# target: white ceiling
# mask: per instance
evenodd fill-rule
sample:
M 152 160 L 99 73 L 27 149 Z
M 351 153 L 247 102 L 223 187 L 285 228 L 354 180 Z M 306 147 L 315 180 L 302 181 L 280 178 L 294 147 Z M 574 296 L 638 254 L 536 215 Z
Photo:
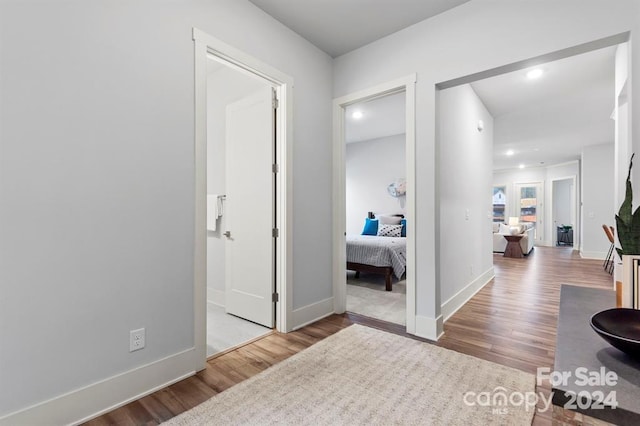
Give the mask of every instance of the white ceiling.
M 548 63 L 538 67 L 544 70 L 543 76 L 535 80 L 527 79 L 526 74 L 529 69 L 509 73 L 472 83 L 474 89 L 494 118 L 494 170 L 513 168 L 523 164 L 527 167 L 554 164 L 579 159 L 583 146 L 614 142 L 614 121 L 610 118 L 614 108 L 614 66 L 615 46 Z M 512 157 L 505 154 L 508 150 L 514 150 Z
M 530 167 L 551 165 L 579 159 L 584 146 L 614 142 L 614 121 L 610 118 L 614 107 L 614 70 L 615 46 L 540 65 L 544 72 L 543 76 L 535 80 L 527 79 L 526 74 L 530 69 L 521 70 L 478 81 L 471 84 L 474 89 L 494 118 L 494 170 L 517 168 L 521 164 Z M 345 140 L 350 143 L 405 133 L 405 113 L 404 92 L 363 103 L 351 105 L 346 109 L 345 126 Z M 357 110 L 363 113 L 362 119 L 355 119 L 351 116 Z M 505 155 L 508 150 L 515 151 L 512 156 Z
M 339 56 L 395 32 L 462 4 L 470 0 L 294 0 L 249 0 L 254 4 L 279 21 L 333 57 Z
M 372 100 L 367 102 L 350 105 L 345 110 L 345 142 L 350 143 L 368 140 L 400 134 L 405 133 L 406 122 L 405 117 L 405 92 L 401 92 Z M 362 117 L 358 119 L 353 117 L 353 113 L 357 111 L 362 113 Z
M 508 169 L 523 164 L 527 167 L 556 164 L 578 159 L 584 146 L 614 142 L 614 122 L 610 117 L 614 107 L 614 62 L 615 46 L 544 64 L 545 75 L 536 80 L 527 80 L 525 76 L 527 69 L 475 82 L 471 85 L 494 117 L 494 169 Z M 341 55 L 397 31 L 462 4 L 470 0 L 249 0 L 254 4 L 333 57 Z M 404 133 L 404 108 L 403 95 L 384 98 L 348 108 L 346 120 L 346 141 L 353 142 Z M 360 121 L 351 120 L 351 114 L 358 107 L 365 114 Z M 514 150 L 514 156 L 505 155 L 508 150 Z

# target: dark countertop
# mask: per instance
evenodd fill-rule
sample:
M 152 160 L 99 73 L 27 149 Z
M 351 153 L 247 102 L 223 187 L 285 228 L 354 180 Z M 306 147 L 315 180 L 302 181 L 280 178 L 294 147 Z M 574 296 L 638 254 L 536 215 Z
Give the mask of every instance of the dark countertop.
M 617 425 L 640 425 L 640 361 L 632 358 L 610 345 L 594 332 L 589 324 L 591 316 L 600 311 L 615 307 L 615 291 L 563 285 L 561 292 L 554 371 L 572 373 L 567 381 L 553 386 L 553 404 L 562 407 L 571 400 L 571 394 L 566 396 L 565 392 L 577 394 L 582 391 L 590 396 L 591 401 L 583 401 L 583 406 L 591 407 L 586 409 L 566 407 L 570 409 Z M 600 372 L 602 367 L 617 374 L 617 384 L 613 386 L 599 385 L 582 385 L 575 371 L 582 366 L 589 372 Z M 603 409 L 591 409 L 595 391 L 602 391 L 606 397 L 613 390 L 619 407 L 613 409 L 605 402 Z

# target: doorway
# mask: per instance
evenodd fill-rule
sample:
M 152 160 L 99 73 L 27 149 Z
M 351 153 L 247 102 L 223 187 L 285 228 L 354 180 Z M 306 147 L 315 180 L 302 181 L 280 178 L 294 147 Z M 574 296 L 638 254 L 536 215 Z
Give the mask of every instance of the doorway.
M 211 55 L 208 59 L 207 90 L 207 357 L 213 356 L 269 333 L 275 324 L 274 307 L 271 296 L 275 291 L 275 256 L 272 231 L 275 226 L 275 207 L 276 189 L 272 178 L 275 147 L 275 108 L 271 84 L 262 78 L 233 69 Z M 255 216 L 255 210 L 263 213 Z M 250 157 L 243 154 L 251 151 Z
M 293 79 L 248 55 L 194 28 L 195 56 L 196 135 L 195 150 L 195 201 L 194 330 L 196 370 L 204 368 L 207 356 L 221 348 L 207 348 L 208 323 L 207 312 L 210 305 L 224 306 L 224 315 L 266 325 L 261 329 L 270 332 L 273 327 L 282 332 L 290 331 L 292 258 L 291 247 L 291 146 L 289 141 L 292 130 L 291 110 Z M 237 327 L 233 334 L 235 338 L 242 334 Z M 222 328 L 228 328 L 223 320 L 217 320 Z
M 575 177 L 568 177 L 555 179 L 551 181 L 551 193 L 552 231 L 552 245 L 558 247 L 573 247 L 578 244 L 573 243 L 577 240 L 576 205 L 576 198 Z
M 416 333 L 415 278 L 415 195 L 414 191 L 415 183 L 415 89 L 416 75 L 410 76 L 357 92 L 334 100 L 334 206 L 333 217 L 334 255 L 333 259 L 334 295 L 334 308 L 336 313 L 346 312 L 347 298 L 346 268 L 347 264 L 346 247 L 346 171 L 345 116 L 348 106 L 369 101 L 404 92 L 405 96 L 405 129 L 406 199 L 404 209 L 406 228 L 406 311 L 405 315 L 406 331 L 412 334 Z
M 347 269 L 347 311 L 404 326 L 406 322 L 406 280 L 403 262 L 406 258 L 406 228 L 405 223 L 406 187 L 406 158 L 405 151 L 406 133 L 405 92 L 401 91 L 368 101 L 349 105 L 345 110 L 345 169 Z M 383 232 L 383 223 L 386 229 L 395 230 L 395 235 Z

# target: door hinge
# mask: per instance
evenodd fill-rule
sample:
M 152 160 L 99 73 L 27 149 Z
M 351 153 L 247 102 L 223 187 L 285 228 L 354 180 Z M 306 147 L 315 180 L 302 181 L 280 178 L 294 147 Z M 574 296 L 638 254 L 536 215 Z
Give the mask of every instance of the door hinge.
M 273 89 L 272 92 L 272 105 L 274 109 L 277 109 L 279 106 L 279 101 L 277 97 L 277 94 L 275 89 Z
M 275 173 L 279 173 L 279 165 L 277 164 L 273 164 L 272 167 L 272 172 Z
M 277 292 L 273 292 L 275 293 L 272 293 L 272 301 L 274 302 L 278 302 L 279 300 L 279 294 Z
M 272 236 L 275 238 L 278 238 L 279 236 L 279 229 L 277 228 L 273 228 L 272 232 Z

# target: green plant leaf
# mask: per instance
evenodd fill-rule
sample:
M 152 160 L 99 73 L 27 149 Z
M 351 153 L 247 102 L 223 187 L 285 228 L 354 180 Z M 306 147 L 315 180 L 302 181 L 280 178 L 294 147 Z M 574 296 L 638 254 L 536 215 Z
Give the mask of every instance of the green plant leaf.
M 632 245 L 630 231 L 630 226 L 622 220 L 622 218 L 618 215 L 615 216 L 616 222 L 616 226 L 618 234 L 618 238 L 621 246 L 620 252 L 623 254 L 632 254 L 627 250 L 630 250 Z
M 620 207 L 618 214 L 623 221 L 628 224 L 631 224 L 632 220 L 632 208 L 633 194 L 631 180 L 630 178 L 633 161 L 633 154 L 630 161 L 626 183 L 625 199 Z
M 621 248 L 617 250 L 620 256 L 624 254 L 628 255 L 632 255 L 640 254 L 640 209 L 636 209 L 632 214 L 633 193 L 632 189 L 631 176 L 634 154 L 632 154 L 629 164 L 628 174 L 626 182 L 625 198 L 616 217 L 616 223 L 618 238 L 620 242 Z

